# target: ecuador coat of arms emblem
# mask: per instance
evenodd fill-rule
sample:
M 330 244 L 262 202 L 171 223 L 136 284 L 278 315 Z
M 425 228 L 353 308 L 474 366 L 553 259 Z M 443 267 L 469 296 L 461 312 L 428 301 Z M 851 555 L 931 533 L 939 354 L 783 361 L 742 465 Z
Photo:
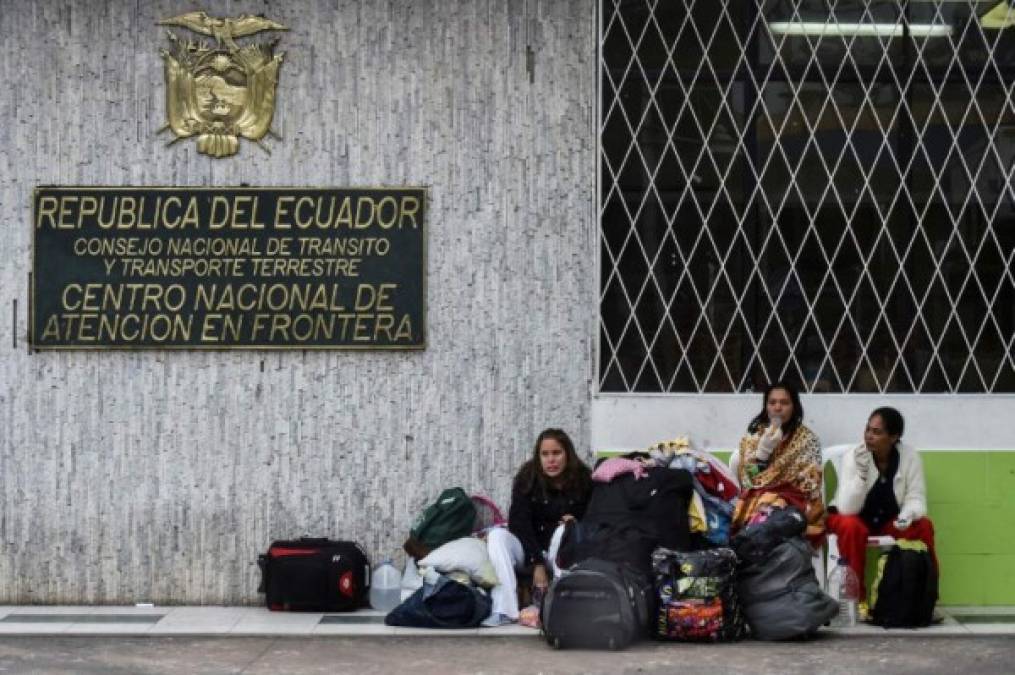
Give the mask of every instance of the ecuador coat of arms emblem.
M 214 42 L 182 39 L 171 31 L 166 32 L 173 48 L 161 51 L 165 67 L 167 123 L 159 132 L 169 129 L 176 136 L 170 143 L 196 135 L 198 151 L 216 158 L 237 154 L 241 135 L 271 154 L 262 141 L 266 133 L 278 138 L 271 128 L 274 113 L 278 72 L 285 53 L 275 53 L 278 37 L 266 42 L 238 45 L 234 39 L 269 30 L 289 30 L 284 26 L 261 16 L 243 15 L 233 18 L 214 18 L 199 10 L 160 21 L 159 25 L 182 27 L 214 38 Z

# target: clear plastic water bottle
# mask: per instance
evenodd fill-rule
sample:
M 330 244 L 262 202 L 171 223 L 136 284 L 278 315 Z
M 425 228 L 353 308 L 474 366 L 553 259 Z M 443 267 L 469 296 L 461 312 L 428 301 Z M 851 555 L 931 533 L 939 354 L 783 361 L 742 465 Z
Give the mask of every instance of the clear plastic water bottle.
M 839 557 L 836 564 L 831 570 L 828 577 L 828 592 L 839 603 L 839 612 L 833 620 L 832 625 L 840 627 L 848 627 L 855 626 L 858 621 L 858 606 L 860 598 L 860 588 L 859 579 L 844 557 Z
M 386 558 L 373 572 L 372 576 L 369 597 L 371 607 L 380 611 L 389 612 L 400 604 L 400 587 L 401 575 L 390 558 Z

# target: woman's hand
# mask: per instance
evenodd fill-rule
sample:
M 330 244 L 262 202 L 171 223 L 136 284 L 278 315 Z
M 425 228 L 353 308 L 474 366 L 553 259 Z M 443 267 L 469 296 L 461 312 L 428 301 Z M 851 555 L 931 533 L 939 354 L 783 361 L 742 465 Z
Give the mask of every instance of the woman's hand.
M 861 482 L 866 483 L 873 463 L 873 458 L 872 453 L 866 444 L 858 445 L 854 452 L 854 464 Z
M 761 461 L 767 461 L 783 439 L 783 435 L 781 425 L 772 424 L 763 432 L 759 440 L 756 453 L 756 458 Z
M 542 564 L 536 564 L 533 569 L 533 587 L 539 589 L 546 590 L 549 582 L 546 567 Z

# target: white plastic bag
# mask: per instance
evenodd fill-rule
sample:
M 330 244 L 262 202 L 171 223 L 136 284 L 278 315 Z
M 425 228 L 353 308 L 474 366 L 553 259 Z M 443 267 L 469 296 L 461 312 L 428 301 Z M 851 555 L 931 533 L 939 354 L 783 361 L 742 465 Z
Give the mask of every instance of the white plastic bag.
M 472 581 L 480 587 L 491 588 L 499 583 L 497 576 L 489 557 L 486 542 L 473 537 L 464 537 L 444 544 L 419 561 L 419 567 L 431 567 L 442 573 L 447 574 L 458 571 L 467 573 Z
M 418 570 L 413 558 L 409 556 L 405 565 L 400 584 L 401 591 L 400 596 L 402 601 L 404 601 L 423 585 L 423 580 Z

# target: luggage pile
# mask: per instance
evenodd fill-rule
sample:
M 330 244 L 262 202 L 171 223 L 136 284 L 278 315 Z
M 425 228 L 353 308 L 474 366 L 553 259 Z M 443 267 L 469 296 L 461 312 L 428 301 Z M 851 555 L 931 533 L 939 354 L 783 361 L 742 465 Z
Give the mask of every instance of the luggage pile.
M 492 604 L 487 590 L 498 582 L 483 541 L 470 535 L 504 523 L 504 518 L 494 503 L 485 497 L 468 495 L 460 488 L 451 488 L 442 492 L 435 502 L 425 509 L 414 522 L 404 547 L 412 560 L 418 559 L 419 571 L 407 597 L 384 618 L 388 625 L 440 628 L 469 628 L 478 626 L 490 613 Z M 368 606 L 371 578 L 369 560 L 361 547 L 354 542 L 305 537 L 301 539 L 276 541 L 257 559 L 262 575 L 259 591 L 265 593 L 266 606 L 273 611 L 349 612 Z
M 492 601 L 488 592 L 498 581 L 487 551 L 485 542 L 470 535 L 496 525 L 504 520 L 495 504 L 484 497 L 470 497 L 459 487 L 443 490 L 434 503 L 427 507 L 414 523 L 403 549 L 415 560 L 419 570 L 419 587 L 384 618 L 387 625 L 429 628 L 476 628 L 491 613 Z
M 803 538 L 806 522 L 799 510 L 774 503 L 765 509 L 730 542 L 729 527 L 738 484 L 721 461 L 679 440 L 615 460 L 607 460 L 592 473 L 595 486 L 584 520 L 570 528 L 557 563 L 572 563 L 569 573 L 552 583 L 543 608 L 544 636 L 553 647 L 590 646 L 621 648 L 641 637 L 684 642 L 731 642 L 750 636 L 770 641 L 810 636 L 837 612 L 837 604 L 820 589 L 811 563 L 812 549 Z M 696 519 L 690 512 L 695 500 L 704 505 L 706 527 L 697 541 L 687 533 Z
M 749 635 L 766 641 L 808 637 L 836 614 L 839 605 L 820 589 L 811 564 L 811 548 L 802 537 L 807 523 L 798 509 L 772 505 L 760 512 L 730 541 L 727 536 L 737 484 L 721 461 L 678 440 L 643 453 L 601 462 L 593 474 L 594 488 L 582 522 L 569 522 L 557 561 L 565 573 L 552 581 L 539 609 L 543 636 L 552 647 L 602 647 L 619 650 L 642 638 L 684 642 L 731 642 Z M 435 628 L 470 628 L 480 626 L 493 609 L 489 591 L 499 583 L 482 534 L 506 522 L 494 502 L 453 487 L 445 491 L 415 519 L 404 547 L 410 557 L 401 584 L 403 600 L 384 617 L 387 625 Z M 356 543 L 319 538 L 275 541 L 259 559 L 267 607 L 277 611 L 351 611 L 366 606 L 370 587 L 370 565 L 362 549 Z M 902 541 L 890 556 L 885 556 L 876 586 L 875 619 L 885 625 L 927 625 L 936 597 L 936 576 L 926 551 Z M 697 541 L 691 536 L 694 503 L 703 507 L 706 529 Z M 917 585 L 902 583 L 915 577 Z
M 693 494 L 688 507 L 689 525 L 692 533 L 701 537 L 706 545 L 727 546 L 735 501 L 740 493 L 737 479 L 723 462 L 710 453 L 693 447 L 685 436 L 674 440 L 657 444 L 649 448 L 649 454 L 659 466 L 685 470 L 691 474 L 693 481 Z

